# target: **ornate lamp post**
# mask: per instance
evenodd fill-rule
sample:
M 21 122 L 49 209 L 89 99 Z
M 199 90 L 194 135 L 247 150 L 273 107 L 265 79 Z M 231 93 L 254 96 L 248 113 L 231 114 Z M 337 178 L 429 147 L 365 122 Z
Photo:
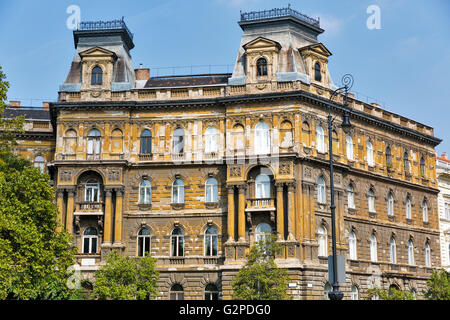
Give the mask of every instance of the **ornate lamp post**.
M 334 185 L 333 162 L 332 133 L 332 125 L 334 120 L 331 114 L 331 105 L 328 103 L 328 120 L 329 152 L 330 176 L 331 206 L 330 204 L 332 225 L 332 266 L 333 282 L 332 284 L 333 290 L 327 294 L 331 300 L 341 300 L 343 297 L 343 293 L 339 289 L 339 285 L 337 279 L 337 263 L 336 242 L 335 219 Z M 330 100 L 337 95 L 340 90 L 344 90 L 344 108 L 348 109 L 347 96 L 349 91 L 353 84 L 353 77 L 349 74 L 343 75 L 342 81 L 343 87 L 337 89 L 331 94 Z M 345 109 L 343 116 L 343 120 L 341 127 L 345 133 L 348 133 L 351 127 L 349 111 Z

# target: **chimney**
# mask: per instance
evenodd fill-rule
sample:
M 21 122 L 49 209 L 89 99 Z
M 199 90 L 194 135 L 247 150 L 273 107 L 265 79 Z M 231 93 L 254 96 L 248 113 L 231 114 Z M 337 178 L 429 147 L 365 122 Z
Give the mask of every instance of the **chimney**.
M 9 101 L 9 106 L 13 108 L 19 108 L 21 103 L 20 101 Z
M 148 68 L 142 68 L 142 64 L 141 64 L 139 69 L 135 69 L 135 72 L 136 80 L 149 80 L 150 76 L 150 69 Z
M 42 108 L 47 109 L 49 109 L 49 106 L 50 102 L 47 102 L 43 101 L 42 104 Z
M 448 160 L 448 157 L 446 153 L 443 153 L 441 156 L 442 159 Z

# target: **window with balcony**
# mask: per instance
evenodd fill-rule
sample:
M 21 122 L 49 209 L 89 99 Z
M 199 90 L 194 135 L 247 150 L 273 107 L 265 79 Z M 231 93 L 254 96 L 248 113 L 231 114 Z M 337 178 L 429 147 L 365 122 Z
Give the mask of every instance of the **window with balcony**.
M 352 137 L 350 136 L 346 136 L 346 151 L 347 159 L 349 160 L 353 160 L 353 144 Z
M 377 239 L 374 233 L 370 237 L 370 258 L 372 262 L 377 262 Z
M 348 241 L 349 249 L 349 259 L 352 260 L 357 260 L 357 241 L 355 233 L 353 231 L 349 233 Z
M 184 203 L 184 184 L 183 180 L 179 179 L 176 179 L 173 184 L 172 189 L 172 203 L 179 204 Z
M 317 126 L 316 129 L 316 137 L 317 151 L 321 153 L 325 153 L 326 152 L 325 141 L 324 129 L 320 126 Z
M 320 176 L 317 180 L 317 201 L 320 203 L 326 203 L 325 183 L 325 182 L 322 176 Z
M 172 231 L 171 236 L 171 256 L 174 257 L 180 257 L 184 256 L 184 232 L 181 228 L 177 227 Z
M 218 183 L 216 179 L 211 177 L 206 180 L 205 187 L 205 202 L 208 203 L 214 203 L 218 202 Z
M 102 79 L 103 73 L 102 69 L 98 66 L 97 66 L 92 69 L 91 81 L 91 85 L 102 85 Z
M 390 263 L 395 264 L 397 263 L 396 246 L 396 242 L 394 237 L 392 236 L 391 235 L 390 242 Z
M 151 154 L 152 152 L 152 135 L 150 130 L 146 129 L 142 131 L 140 137 L 140 154 Z
M 323 226 L 319 226 L 318 231 L 318 246 L 319 244 L 318 251 L 318 255 L 321 257 L 327 257 L 328 255 L 328 242 L 327 231 L 325 227 Z
M 205 300 L 219 300 L 219 291 L 216 285 L 209 283 L 205 288 Z
M 144 179 L 140 184 L 139 187 L 139 203 L 142 204 L 151 204 L 151 184 L 149 180 Z
M 171 286 L 170 291 L 170 300 L 184 300 L 184 292 L 183 287 L 179 284 L 175 284 Z
M 369 166 L 373 167 L 374 165 L 374 151 L 372 143 L 369 140 L 366 145 L 367 158 L 367 162 Z
M 257 70 L 257 76 L 267 76 L 267 60 L 264 58 L 259 58 L 257 61 L 257 66 L 256 64 Z
M 205 153 L 208 154 L 216 154 L 218 151 L 218 143 L 219 133 L 218 131 L 215 127 L 211 126 L 205 130 Z
M 271 185 L 270 178 L 268 175 L 264 174 L 260 174 L 256 177 L 255 182 L 255 197 L 258 199 L 270 198 L 271 194 L 270 193 Z
M 137 239 L 137 256 L 142 257 L 144 257 L 150 255 L 151 234 L 149 230 L 145 228 L 143 228 L 138 232 Z
M 218 252 L 218 234 L 217 229 L 213 227 L 209 227 L 205 232 L 204 246 L 205 248 L 205 256 L 217 256 Z
M 92 129 L 88 132 L 87 141 L 87 155 L 93 157 L 98 157 L 100 154 L 100 144 L 101 134 L 99 130 L 97 129 Z
M 89 203 L 95 202 L 99 202 L 100 194 L 100 184 L 97 180 L 93 179 L 89 179 L 86 183 L 85 190 L 85 202 L 91 202 Z
M 269 125 L 265 122 L 261 121 L 255 127 L 255 137 L 254 141 L 255 145 L 254 144 L 256 154 L 269 154 L 270 152 L 270 129 Z
M 96 228 L 91 227 L 87 227 L 84 231 L 82 237 L 82 246 L 83 244 L 82 250 L 83 254 L 93 254 L 97 253 L 98 237 L 98 233 Z

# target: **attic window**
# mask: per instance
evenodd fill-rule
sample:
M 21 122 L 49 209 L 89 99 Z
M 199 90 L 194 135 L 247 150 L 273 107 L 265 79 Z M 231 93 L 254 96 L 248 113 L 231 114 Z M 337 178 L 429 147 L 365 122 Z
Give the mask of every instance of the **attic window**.
M 315 82 L 316 81 L 320 82 L 322 79 L 321 71 L 320 69 L 320 65 L 317 61 L 314 67 L 315 78 Z
M 267 76 L 267 62 L 265 58 L 261 58 L 257 60 L 257 76 Z
M 91 84 L 94 85 L 101 85 L 102 83 L 102 73 L 103 73 L 101 68 L 97 66 L 92 69 L 92 73 Z

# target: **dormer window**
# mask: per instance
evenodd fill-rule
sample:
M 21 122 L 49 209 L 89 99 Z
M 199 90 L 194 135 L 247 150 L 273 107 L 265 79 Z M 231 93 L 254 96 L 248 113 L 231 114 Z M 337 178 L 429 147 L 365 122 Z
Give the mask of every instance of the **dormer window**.
M 320 64 L 317 62 L 316 61 L 314 68 L 314 77 L 315 81 L 321 82 L 322 79 L 321 70 Z
M 97 66 L 93 68 L 92 71 L 91 85 L 101 85 L 102 83 L 102 73 L 103 75 L 102 69 L 98 66 Z
M 257 60 L 257 76 L 267 76 L 267 62 L 265 58 L 261 58 Z

